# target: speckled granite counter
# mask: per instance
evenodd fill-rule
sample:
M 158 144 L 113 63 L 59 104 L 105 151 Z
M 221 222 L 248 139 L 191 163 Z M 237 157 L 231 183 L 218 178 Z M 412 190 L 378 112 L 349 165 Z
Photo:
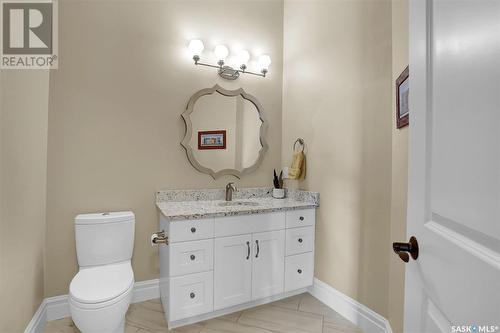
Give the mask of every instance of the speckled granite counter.
M 242 202 L 247 204 L 243 205 L 222 206 L 225 204 L 225 193 L 224 189 L 207 190 L 170 190 L 160 191 L 156 193 L 156 204 L 161 214 L 170 220 L 200 219 L 201 218 L 264 213 L 298 209 L 314 208 L 319 206 L 319 193 L 297 190 L 287 189 L 287 197 L 284 199 L 276 199 L 272 198 L 272 188 L 243 188 L 233 194 L 233 202 Z

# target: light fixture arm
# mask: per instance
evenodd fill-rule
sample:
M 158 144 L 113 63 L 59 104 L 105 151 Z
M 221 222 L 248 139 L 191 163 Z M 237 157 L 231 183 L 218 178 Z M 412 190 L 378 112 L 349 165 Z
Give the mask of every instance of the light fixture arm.
M 241 65 L 240 69 L 235 69 L 229 66 L 224 66 L 224 61 L 220 59 L 216 65 L 205 63 L 200 61 L 200 57 L 198 55 L 194 55 L 193 58 L 194 64 L 197 65 L 219 69 L 219 75 L 226 79 L 232 80 L 236 79 L 239 75 L 241 73 L 249 74 L 262 77 L 266 77 L 268 70 L 266 69 L 262 69 L 261 73 L 258 73 L 246 70 L 246 65 Z M 228 70 L 234 73 L 239 73 L 231 76 L 221 75 Z

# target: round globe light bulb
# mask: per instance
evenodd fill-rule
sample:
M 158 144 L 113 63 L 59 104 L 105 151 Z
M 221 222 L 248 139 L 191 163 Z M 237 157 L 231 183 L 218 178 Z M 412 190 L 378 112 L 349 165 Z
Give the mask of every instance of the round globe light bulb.
M 195 40 L 191 40 L 188 46 L 188 48 L 193 56 L 199 56 L 204 49 L 204 45 L 202 41 L 198 39 L 193 39 Z
M 241 50 L 238 55 L 238 58 L 240 65 L 246 65 L 248 62 L 250 58 L 250 55 L 248 51 L 246 50 Z
M 217 45 L 214 50 L 215 55 L 218 60 L 225 60 L 229 53 L 229 52 L 226 46 L 224 45 Z
M 271 64 L 271 58 L 267 55 L 264 54 L 259 57 L 259 62 L 261 69 L 268 69 L 270 64 Z

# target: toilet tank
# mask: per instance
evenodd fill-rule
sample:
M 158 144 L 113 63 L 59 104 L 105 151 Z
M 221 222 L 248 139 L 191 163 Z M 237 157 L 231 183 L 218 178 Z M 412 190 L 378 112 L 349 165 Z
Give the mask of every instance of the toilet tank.
M 80 267 L 101 265 L 130 260 L 132 256 L 134 243 L 135 221 L 135 216 L 133 212 L 127 211 L 122 212 L 97 213 L 89 214 L 81 214 L 75 217 L 75 228 L 76 248 L 78 263 Z

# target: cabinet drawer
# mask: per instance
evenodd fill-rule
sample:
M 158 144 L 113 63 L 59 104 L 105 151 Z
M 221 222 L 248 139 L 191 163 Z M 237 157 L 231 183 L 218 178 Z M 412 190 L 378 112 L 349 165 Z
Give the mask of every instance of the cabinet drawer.
M 293 255 L 301 253 L 309 252 L 313 251 L 314 247 L 314 229 L 313 225 L 308 227 L 288 229 L 286 231 L 286 255 Z
M 285 216 L 284 212 L 276 212 L 272 213 L 255 214 L 245 215 L 241 215 L 215 218 L 215 237 L 223 237 L 235 235 L 239 235 L 283 229 L 285 228 Z
M 169 271 L 171 276 L 175 276 L 207 271 L 213 269 L 213 239 L 204 240 L 187 242 L 183 242 L 170 244 L 170 259 L 169 263 L 170 267 Z
M 181 221 L 171 221 L 169 224 L 169 231 L 168 235 L 170 243 L 185 241 L 195 240 L 202 239 L 213 238 L 214 234 L 214 218 L 210 218 L 206 219 L 200 219 Z
M 315 209 L 304 209 L 300 210 L 292 210 L 286 212 L 286 228 L 290 228 L 314 225 L 315 221 Z
M 213 271 L 194 274 L 183 276 L 170 278 L 169 322 L 213 311 Z
M 285 258 L 285 292 L 286 292 L 310 286 L 313 284 L 314 256 L 313 252 L 309 252 L 307 253 L 291 256 Z

